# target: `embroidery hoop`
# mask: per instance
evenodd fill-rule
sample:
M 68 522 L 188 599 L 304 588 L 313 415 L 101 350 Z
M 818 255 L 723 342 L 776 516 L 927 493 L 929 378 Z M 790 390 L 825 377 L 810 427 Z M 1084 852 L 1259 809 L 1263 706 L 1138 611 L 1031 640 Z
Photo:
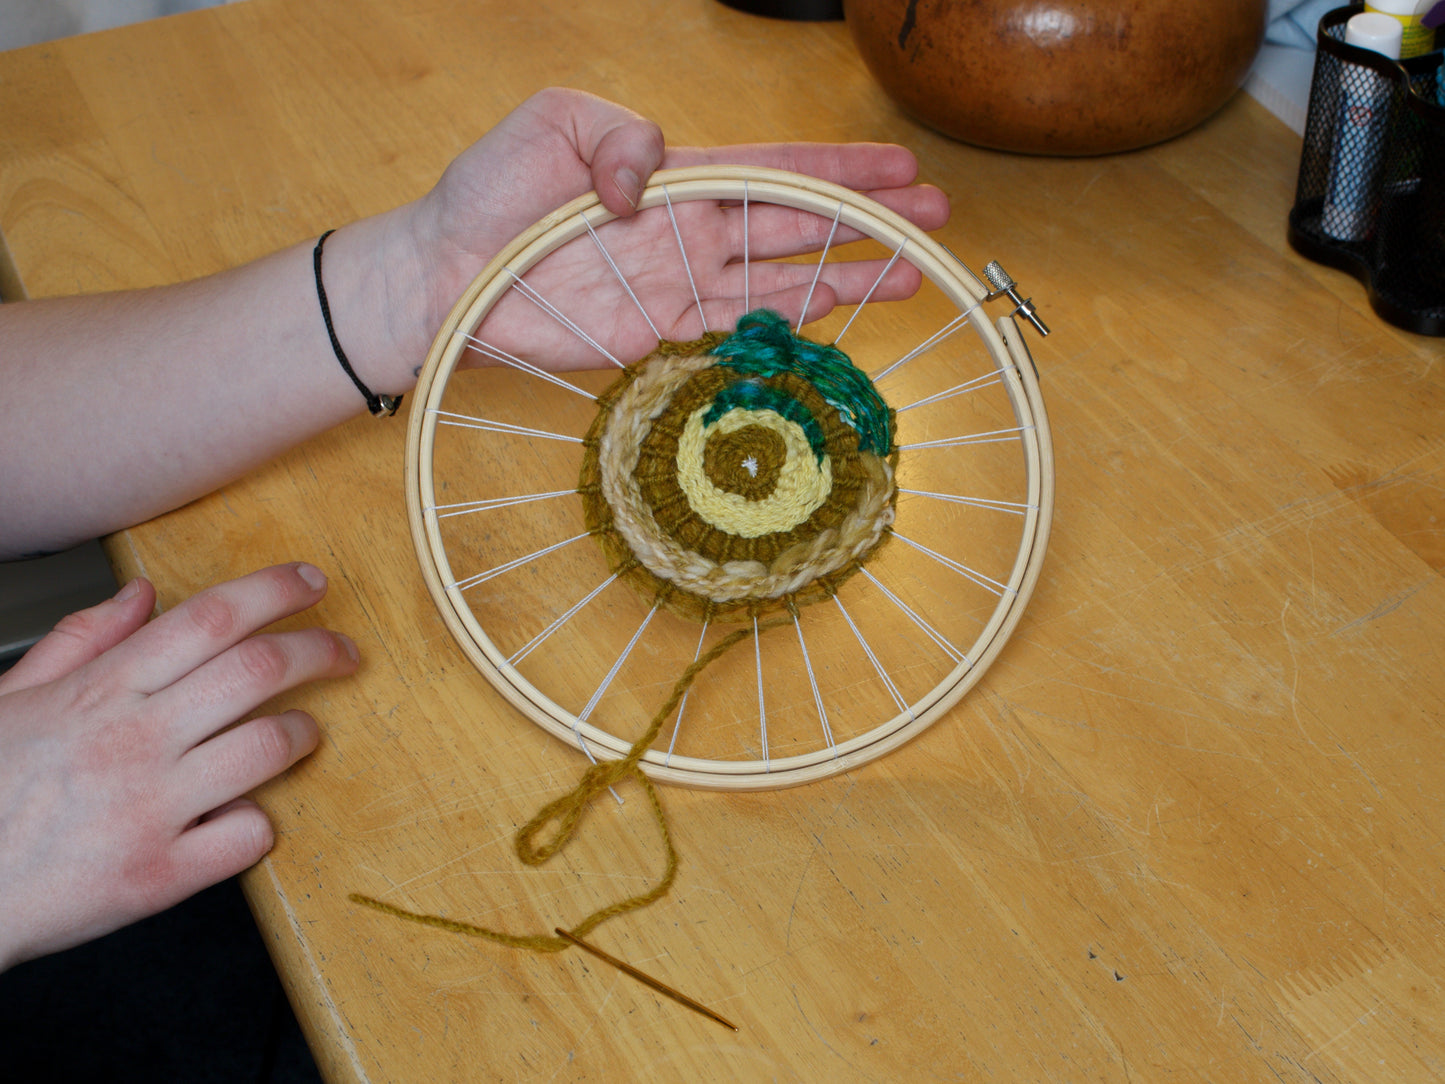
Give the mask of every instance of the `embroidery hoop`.
M 786 629 L 762 634 L 754 651 L 741 644 L 718 675 L 703 674 L 688 700 L 705 697 L 709 680 L 744 680 L 756 658 L 761 742 L 738 741 L 742 756 L 702 755 L 655 747 L 645 755 L 641 766 L 654 780 L 720 790 L 759 790 L 798 785 L 859 767 L 900 746 L 943 716 L 979 681 L 1015 629 L 1038 579 L 1050 529 L 1054 484 L 1050 434 L 1035 368 L 1012 315 L 991 323 L 981 309 L 989 291 L 953 256 L 912 224 L 863 195 L 814 178 L 753 167 L 699 167 L 655 173 L 639 202 L 639 213 L 673 214 L 673 208 L 696 200 L 788 208 L 848 227 L 881 246 L 880 259 L 897 252 L 922 273 L 931 298 L 873 305 L 894 314 L 876 322 L 872 337 L 889 336 L 912 346 L 937 326 L 897 319 L 897 310 L 914 304 L 931 312 L 952 305 L 954 331 L 917 355 L 916 369 L 928 368 L 935 385 L 929 399 L 926 375 L 919 377 L 924 398 L 902 409 L 966 400 L 982 418 L 1006 408 L 1015 423 L 953 445 L 944 440 L 916 450 L 923 459 L 947 451 L 952 467 L 919 468 L 936 477 L 966 472 L 967 458 L 996 456 L 999 448 L 1007 449 L 1010 500 L 991 495 L 974 503 L 904 488 L 911 449 L 901 443 L 900 482 L 899 534 L 883 553 L 905 552 L 900 562 L 914 568 L 891 588 L 869 575 L 862 591 L 870 612 L 892 613 L 882 598 L 898 598 L 896 617 L 880 619 L 891 627 L 860 630 L 842 601 L 848 585 L 837 594 L 843 618 L 818 616 L 819 603 L 801 610 L 796 637 L 821 725 L 817 738 L 807 738 L 805 728 L 792 727 L 780 756 L 770 749 L 764 689 L 775 680 L 788 688 L 782 699 L 791 718 L 802 714 L 808 686 L 783 669 L 797 663 L 783 646 Z M 537 673 L 536 652 L 524 637 L 540 621 L 551 621 L 579 602 L 596 580 L 570 584 L 566 575 L 544 575 L 526 560 L 532 578 L 524 590 L 490 588 L 476 605 L 466 594 L 479 580 L 474 570 L 480 555 L 511 539 L 514 523 L 534 520 L 545 543 L 555 501 L 534 502 L 472 517 L 458 512 L 454 486 L 469 486 L 467 440 L 491 441 L 495 438 L 450 433 L 453 401 L 468 376 L 458 369 L 475 331 L 499 300 L 550 255 L 571 242 L 585 243 L 591 232 L 614 218 L 591 193 L 543 218 L 509 244 L 472 283 L 440 328 L 413 394 L 407 438 L 405 477 L 410 526 L 423 578 L 445 624 L 473 665 L 513 705 L 536 724 L 594 759 L 620 759 L 666 694 L 666 689 L 693 652 L 673 657 L 650 688 L 634 656 L 631 671 L 625 669 L 641 630 L 627 643 L 598 648 L 600 658 L 621 657 L 612 669 L 634 677 L 614 686 L 610 674 L 588 702 L 570 684 L 571 668 L 554 658 Z M 944 598 L 925 548 L 911 541 L 904 547 L 902 531 L 914 506 L 945 516 L 963 516 L 984 523 L 1006 516 L 1017 524 L 1001 531 L 989 525 L 991 572 L 945 570 L 960 580 L 958 595 Z M 901 669 L 914 670 L 911 644 L 943 646 L 918 623 L 918 616 L 936 633 L 966 607 L 976 631 L 961 651 L 955 646 L 944 661 L 929 661 L 922 691 L 900 694 L 874 656 L 903 636 Z M 524 414 L 506 419 L 513 426 L 544 426 L 557 410 L 566 410 L 568 396 L 526 374 L 506 373 L 529 388 L 517 398 Z M 871 703 L 866 722 L 829 725 L 828 701 L 846 708 L 854 700 L 840 691 L 866 673 L 865 655 L 874 664 L 880 688 L 858 697 Z M 951 371 L 958 332 L 973 332 L 972 347 L 958 374 L 982 390 L 960 393 L 938 384 L 937 373 Z M 449 516 L 480 522 L 500 516 L 506 523 L 493 529 L 459 530 L 441 522 Z M 815 616 L 826 631 L 827 651 L 808 644 L 802 626 Z M 857 639 L 859 668 L 840 661 L 823 666 L 822 658 L 843 660 L 848 650 L 845 623 Z M 959 601 L 976 586 L 997 595 L 991 607 Z M 972 473 L 986 487 L 994 469 L 990 460 Z M 596 711 L 602 694 L 620 702 L 616 711 Z M 508 451 L 491 449 L 494 464 L 516 462 Z M 930 599 L 930 611 L 920 614 L 908 597 Z M 702 725 L 711 736 L 727 727 L 715 718 Z M 480 506 L 500 498 L 467 495 L 467 501 Z M 815 679 L 811 657 L 818 654 L 824 681 Z M 511 626 L 548 609 L 519 633 Z M 503 435 L 494 439 L 504 445 L 533 438 Z M 564 548 L 597 550 L 589 538 Z M 855 307 L 839 308 L 832 330 Z M 501 387 L 494 369 L 486 381 L 493 391 Z M 581 634 L 573 643 L 590 650 L 593 642 Z M 613 600 L 608 612 L 627 609 L 626 601 Z M 896 710 L 879 714 L 877 705 L 891 701 Z M 663 652 L 674 629 L 660 631 Z M 682 710 L 698 715 L 696 702 L 684 702 Z M 524 645 L 509 654 L 498 642 Z M 686 253 L 686 239 L 679 231 L 677 248 Z M 636 613 L 647 610 L 644 600 L 635 597 Z M 527 574 L 508 571 L 490 581 Z M 573 553 L 571 568 L 588 560 Z M 985 393 L 999 400 L 979 407 Z M 626 593 L 627 587 L 615 584 L 605 590 Z M 859 368 L 873 368 L 855 356 Z M 954 634 L 941 637 L 951 646 Z

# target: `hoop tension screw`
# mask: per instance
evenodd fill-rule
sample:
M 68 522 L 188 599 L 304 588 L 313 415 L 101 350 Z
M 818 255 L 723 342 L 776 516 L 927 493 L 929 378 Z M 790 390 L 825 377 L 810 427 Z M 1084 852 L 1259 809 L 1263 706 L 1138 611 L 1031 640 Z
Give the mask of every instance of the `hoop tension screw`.
M 998 261 L 991 261 L 984 267 L 984 275 L 992 289 L 984 300 L 991 301 L 1005 295 L 1017 306 L 1010 315 L 1022 314 L 1042 336 L 1047 337 L 1051 332 L 1037 314 L 1036 309 L 1031 299 L 1022 299 L 1016 289 L 1017 283 L 1004 269 Z

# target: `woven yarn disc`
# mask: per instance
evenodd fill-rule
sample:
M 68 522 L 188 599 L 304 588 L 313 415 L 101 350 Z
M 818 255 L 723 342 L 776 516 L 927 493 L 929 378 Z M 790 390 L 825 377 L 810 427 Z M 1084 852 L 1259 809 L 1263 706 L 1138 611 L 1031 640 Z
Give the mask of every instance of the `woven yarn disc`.
M 863 372 L 841 351 L 794 335 L 781 316 L 763 309 L 741 318 L 734 334 L 714 333 L 693 343 L 663 343 L 651 355 L 628 367 L 599 399 L 600 409 L 587 436 L 580 485 L 588 528 L 601 545 L 611 567 L 647 597 L 695 620 L 744 619 L 826 598 L 885 540 L 894 519 L 896 495 L 892 412 Z

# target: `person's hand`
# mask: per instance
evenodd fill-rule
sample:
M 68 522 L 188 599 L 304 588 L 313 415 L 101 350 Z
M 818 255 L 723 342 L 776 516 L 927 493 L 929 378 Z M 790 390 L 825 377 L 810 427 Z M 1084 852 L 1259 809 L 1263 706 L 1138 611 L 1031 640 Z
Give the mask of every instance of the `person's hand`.
M 402 328 L 405 355 L 420 359 L 451 306 L 490 259 L 518 233 L 568 201 L 595 188 L 606 209 L 624 218 L 598 230 L 663 336 L 680 341 L 703 332 L 689 281 L 679 263 L 654 259 L 677 248 L 666 211 L 653 210 L 628 220 L 647 180 L 655 169 L 704 164 L 749 164 L 805 173 L 860 190 L 928 230 L 948 220 L 948 199 L 934 187 L 916 184 L 917 160 L 903 147 L 880 144 L 779 144 L 666 150 L 659 127 L 615 104 L 575 91 L 553 89 L 533 96 L 454 161 L 428 196 L 405 209 L 416 255 L 409 265 L 426 285 L 425 302 L 408 308 L 419 316 L 413 329 Z M 629 362 L 653 349 L 658 339 L 586 237 L 554 253 L 527 277 L 543 291 L 562 283 L 581 306 L 570 315 Z M 743 248 L 741 209 L 694 200 L 677 208 L 691 269 L 711 330 L 730 325 L 743 313 Z M 510 294 L 484 320 L 482 335 L 489 343 L 551 368 L 597 367 L 601 357 L 524 297 Z M 765 261 L 820 250 L 826 241 L 829 223 L 807 213 L 755 207 L 749 225 L 750 257 Z M 749 282 L 752 307 L 768 306 L 796 319 L 811 286 L 813 266 L 777 262 L 753 263 Z M 859 302 L 883 268 L 883 261 L 830 262 L 809 303 L 808 320 L 822 316 L 835 305 Z M 920 283 L 916 270 L 900 261 L 872 297 L 877 301 L 909 296 Z M 845 228 L 833 241 L 836 246 L 853 237 Z M 416 296 L 402 287 L 395 296 Z
M 68 617 L 0 679 L 0 970 L 26 959 L 74 945 L 151 914 L 252 865 L 272 847 L 273 831 L 263 811 L 243 795 L 308 754 L 318 742 L 317 723 L 300 711 L 285 711 L 232 725 L 269 699 L 304 682 L 350 674 L 357 666 L 356 647 L 347 637 L 320 629 L 271 633 L 257 630 L 315 604 L 326 592 L 325 576 L 309 564 L 292 564 L 268 569 L 205 591 L 149 622 L 156 596 L 146 580 L 134 580 L 110 601 Z

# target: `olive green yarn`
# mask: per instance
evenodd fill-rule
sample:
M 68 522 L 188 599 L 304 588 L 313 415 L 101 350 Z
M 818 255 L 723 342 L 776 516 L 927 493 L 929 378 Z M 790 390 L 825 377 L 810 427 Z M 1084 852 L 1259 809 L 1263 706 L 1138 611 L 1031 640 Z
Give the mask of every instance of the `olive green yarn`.
M 763 500 L 775 490 L 786 449 L 783 439 L 776 432 L 758 425 L 752 425 L 709 443 L 704 455 L 704 468 L 712 482 L 721 489 L 738 494 L 751 501 Z M 743 464 L 752 461 L 751 470 Z

